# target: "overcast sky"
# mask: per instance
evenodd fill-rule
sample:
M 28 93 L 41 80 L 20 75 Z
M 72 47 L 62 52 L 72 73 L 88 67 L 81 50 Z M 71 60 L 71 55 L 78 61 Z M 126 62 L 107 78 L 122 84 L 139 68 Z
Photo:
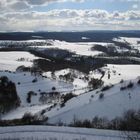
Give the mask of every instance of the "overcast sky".
M 140 30 L 140 0 L 0 0 L 0 31 L 38 31 L 52 31 L 81 30 L 79 31 L 86 30 Z

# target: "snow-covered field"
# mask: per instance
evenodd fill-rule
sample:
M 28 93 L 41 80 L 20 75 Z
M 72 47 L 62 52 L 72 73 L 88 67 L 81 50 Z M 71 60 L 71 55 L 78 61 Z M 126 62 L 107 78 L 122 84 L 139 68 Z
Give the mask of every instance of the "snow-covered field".
M 10 44 L 12 42 L 13 44 L 16 43 L 22 44 L 23 43 L 35 43 L 33 44 L 39 43 L 43 43 L 45 44 L 40 46 L 38 45 L 33 45 L 29 47 L 37 49 L 42 50 L 49 48 L 56 48 L 71 51 L 69 52 L 73 52 L 80 55 L 90 56 L 94 56 L 100 54 L 101 54 L 104 52 L 96 51 L 91 50 L 91 48 L 98 44 L 99 45 L 107 46 L 107 45 L 112 43 L 100 42 L 102 43 L 98 42 L 84 42 L 86 43 L 76 42 L 77 43 L 63 41 L 55 40 L 35 40 L 21 41 L 6 41 L 2 40 L 4 41 L 0 41 L 0 43 L 3 42 L 7 42 L 7 44 Z M 2 47 L 1 45 L 0 47 Z
M 17 67 L 22 66 L 20 65 L 28 66 L 32 66 L 33 62 L 32 62 L 33 60 L 39 58 L 37 57 L 36 57 L 33 55 L 27 52 L 22 52 L 16 51 L 14 52 L 0 52 L 0 70 L 6 70 L 15 71 Z M 25 60 L 23 61 L 19 61 L 17 60 L 21 58 L 25 58 Z
M 92 50 L 90 49 L 96 45 L 100 45 L 108 47 L 111 45 L 113 45 L 116 49 L 117 52 L 124 52 L 131 51 L 125 48 L 122 48 L 118 46 L 115 46 L 115 44 L 107 42 L 70 42 L 55 40 L 47 39 L 49 40 L 37 40 L 19 41 L 0 41 L 0 43 L 2 42 L 6 42 L 8 44 L 12 43 L 15 44 L 20 44 L 29 43 L 32 45 L 29 47 L 34 48 L 40 50 L 42 50 L 50 48 L 56 48 L 64 50 L 69 50 L 67 51 L 73 52 L 79 55 L 90 56 L 95 56 L 101 54 L 105 53 L 104 52 L 95 50 Z M 118 37 L 120 38 L 113 38 L 113 41 L 125 43 L 131 44 L 130 45 L 133 49 L 140 50 L 140 38 Z M 4 47 L 2 46 L 0 46 L 0 47 Z M 41 44 L 40 46 L 38 45 Z
M 72 123 L 74 116 L 78 119 L 91 119 L 95 116 L 106 117 L 111 119 L 117 116 L 121 116 L 126 110 L 133 109 L 140 109 L 140 94 L 139 94 L 140 87 L 137 83 L 140 75 L 139 73 L 140 69 L 140 65 L 108 65 L 100 69 L 106 73 L 102 79 L 104 81 L 104 85 L 114 84 L 114 87 L 108 90 L 103 92 L 98 89 L 78 96 L 70 100 L 66 103 L 65 107 L 62 108 L 58 105 L 54 108 L 49 111 L 47 111 L 45 115 L 49 117 L 49 123 L 58 123 L 60 120 L 65 123 Z M 72 91 L 73 89 L 85 87 L 87 86 L 87 83 L 83 81 L 83 84 L 80 84 L 83 80 L 76 78 L 73 83 L 74 84 L 58 80 L 59 75 L 64 75 L 71 71 L 69 68 L 64 70 L 58 71 L 55 72 L 56 80 L 51 79 L 51 75 L 49 72 L 43 74 L 50 78 L 38 77 L 38 82 L 32 84 L 32 80 L 35 78 L 29 73 L 16 73 L 0 72 L 0 76 L 5 75 L 11 80 L 16 83 L 16 85 L 18 94 L 21 100 L 21 106 L 15 110 L 10 112 L 3 117 L 3 119 L 8 119 L 21 118 L 26 112 L 30 112 L 34 114 L 40 112 L 41 110 L 49 108 L 53 104 L 41 104 L 39 101 L 40 94 L 39 91 L 40 88 L 42 92 L 51 92 L 53 86 L 55 86 L 57 91 L 64 93 L 66 91 Z M 37 92 L 37 96 L 33 96 L 31 104 L 28 104 L 26 100 L 27 96 L 27 92 L 32 91 Z M 131 89 L 127 89 L 123 91 L 120 91 L 120 87 L 127 85 L 131 80 L 134 84 L 134 87 Z M 89 77 L 99 78 L 103 75 L 97 70 L 90 72 Z M 104 100 L 99 100 L 99 96 L 102 92 L 104 95 Z M 76 71 L 79 75 L 80 78 L 83 74 Z M 108 74 L 110 74 L 110 79 L 108 79 Z M 125 82 L 120 83 L 121 79 Z M 17 84 L 20 81 L 20 85 Z
M 122 116 L 124 112 L 130 109 L 139 109 L 140 105 L 139 99 L 140 101 L 140 93 L 139 95 L 140 86 L 136 84 L 137 79 L 134 86 L 132 89 L 127 89 L 123 91 L 119 90 L 122 85 L 127 85 L 128 81 L 122 84 L 115 85 L 115 86 L 108 90 L 103 92 L 99 90 L 93 91 L 82 95 L 72 99 L 68 102 L 66 103 L 65 107 L 62 108 L 58 110 L 54 109 L 53 109 L 49 112 L 46 113 L 47 116 L 50 117 L 49 122 L 52 123 L 59 123 L 60 120 L 65 123 L 69 123 L 73 122 L 73 119 L 76 118 L 81 120 L 88 119 L 92 120 L 93 117 L 97 116 L 101 117 L 105 117 L 109 119 L 112 119 L 118 116 Z M 104 95 L 103 99 L 99 99 L 99 97 L 102 92 Z
M 100 69 L 105 72 L 105 74 L 103 78 L 101 79 L 103 80 L 105 85 L 113 84 L 117 84 L 118 83 L 122 80 L 131 80 L 135 79 L 140 76 L 140 65 L 118 65 L 108 64 L 108 65 Z M 90 72 L 90 76 L 95 78 L 99 78 L 103 75 L 97 71 L 99 70 L 94 70 L 96 71 Z M 108 74 L 110 74 L 110 78 L 108 78 Z
M 140 51 L 140 38 L 124 37 L 120 37 L 118 38 L 114 38 L 113 40 L 117 42 L 127 43 L 131 45 L 129 46 L 133 46 L 131 47 Z
M 48 46 L 51 48 L 55 48 L 64 49 L 71 51 L 71 52 L 75 52 L 76 54 L 89 56 L 93 56 L 103 53 L 99 51 L 91 51 L 91 48 L 96 44 L 100 44 L 105 46 L 109 43 L 98 43 L 94 42 L 90 43 L 92 42 L 86 43 L 72 43 L 61 41 L 56 40 L 52 46 Z
M 75 87 L 82 88 L 86 88 L 88 85 L 88 81 L 81 79 L 85 76 L 87 76 L 85 74 L 79 71 L 67 68 L 68 69 L 64 69 L 57 71 L 55 71 L 55 77 L 58 79 L 60 79 L 59 76 L 63 76 L 69 73 L 71 73 L 71 74 L 75 76 L 73 77 L 75 77 L 73 82 L 72 83 Z M 48 76 L 46 77 L 52 78 L 51 73 L 52 72 L 46 72 L 42 75 Z
M 37 82 L 35 83 L 32 82 L 33 78 L 34 79 L 36 78 L 29 73 L 28 72 L 24 73 L 17 73 L 19 72 L 14 73 L 4 72 L 0 72 L 0 76 L 6 76 L 12 81 L 15 83 L 16 83 L 17 92 L 19 97 L 20 97 L 21 103 L 21 107 L 20 107 L 13 111 L 8 113 L 5 117 L 4 115 L 4 119 L 8 119 L 21 118 L 26 112 L 30 112 L 34 114 L 40 111 L 49 107 L 52 103 L 48 104 L 45 105 L 40 102 L 39 99 L 41 95 L 40 96 L 40 92 L 48 92 L 46 93 L 52 92 L 52 87 L 55 87 L 56 89 L 56 91 L 64 93 L 73 90 L 73 88 L 74 88 L 72 84 L 61 81 L 54 80 L 46 78 L 38 77 L 37 78 Z M 33 91 L 37 94 L 36 96 L 32 96 L 31 100 L 31 104 L 27 103 L 27 94 L 29 91 Z M 20 84 L 17 83 L 21 82 L 20 83 Z
M 126 111 L 130 109 L 140 109 L 140 93 L 139 95 L 140 85 L 137 84 L 137 82 L 140 78 L 140 65 L 115 65 L 111 64 L 97 70 L 92 71 L 87 75 L 75 70 L 69 69 L 65 69 L 55 72 L 55 78 L 53 79 L 50 71 L 42 74 L 44 75 L 35 77 L 28 72 L 6 72 L 5 70 L 13 71 L 17 70 L 15 69 L 21 65 L 30 66 L 34 63 L 32 61 L 38 58 L 33 55 L 27 52 L 0 52 L 0 76 L 6 76 L 12 81 L 16 84 L 17 92 L 20 98 L 21 102 L 21 106 L 18 108 L 1 117 L 4 119 L 11 119 L 20 118 L 27 112 L 31 112 L 32 114 L 36 114 L 45 109 L 46 111 L 45 115 L 49 117 L 49 123 L 56 123 L 60 122 L 60 120 L 64 123 L 71 123 L 74 117 L 82 120 L 87 119 L 91 119 L 96 116 L 102 117 L 106 117 L 110 119 L 120 116 Z M 42 46 L 38 48 L 53 48 L 68 49 L 69 51 L 76 52 L 76 54 L 87 55 L 95 55 L 103 52 L 90 51 L 95 44 L 99 44 L 107 46 L 109 43 L 98 43 L 94 42 L 80 43 L 70 43 L 62 41 L 56 41 L 49 40 L 52 45 Z M 47 93 L 51 92 L 54 86 L 60 94 L 64 94 L 72 92 L 80 96 L 78 96 L 73 98 L 67 102 L 64 107 L 60 107 L 59 99 L 54 102 L 44 103 L 40 103 L 41 92 L 45 92 Z M 89 81 L 83 80 L 86 75 L 89 79 L 94 78 L 99 78 L 100 80 L 101 76 L 104 83 L 104 86 L 109 85 L 115 85 L 109 89 L 105 91 L 101 91 L 101 88 L 90 92 L 87 89 Z M 75 76 L 73 82 L 70 82 L 60 79 L 60 75 L 64 75 L 71 72 Z M 127 86 L 131 80 L 135 84 L 131 89 L 127 89 L 122 91 L 119 89 L 123 86 Z M 27 94 L 29 91 L 33 91 L 37 94 L 31 97 L 31 104 L 27 103 Z M 137 41 L 133 39 L 121 38 L 123 40 L 136 45 Z M 59 103 L 53 108 L 51 109 L 47 109 L 55 103 Z M 102 101 L 99 97 L 101 93 L 105 95 Z M 17 61 L 24 56 L 24 61 Z M 37 82 L 31 82 L 37 77 Z M 121 84 L 120 81 L 125 81 Z M 100 72 L 104 72 L 104 75 Z
M 130 109 L 138 109 L 140 108 L 140 104 L 139 99 L 140 101 L 140 93 L 139 95 L 140 86 L 136 82 L 140 79 L 139 75 L 140 67 L 139 65 L 109 65 L 106 67 L 101 68 L 105 71 L 105 75 L 102 80 L 104 81 L 104 85 L 108 85 L 113 84 L 115 85 L 110 89 L 106 91 L 101 91 L 101 89 L 95 90 L 79 96 L 72 99 L 66 103 L 65 107 L 61 108 L 55 108 L 45 114 L 49 117 L 50 117 L 49 122 L 52 123 L 58 123 L 60 120 L 65 123 L 71 123 L 75 117 L 78 119 L 83 119 L 81 120 L 87 119 L 91 119 L 96 116 L 102 117 L 106 117 L 110 119 L 112 119 L 116 117 L 117 116 L 122 116 L 124 112 Z M 127 89 L 123 91 L 120 90 L 121 87 L 126 86 L 128 85 L 131 80 L 134 84 L 134 87 L 130 89 Z M 98 71 L 94 71 L 93 73 L 92 71 L 92 76 L 96 78 L 100 78 L 101 76 Z M 104 96 L 103 100 L 99 100 L 99 95 L 103 92 Z M 108 71 L 110 71 L 110 79 L 108 79 Z M 119 83 L 123 79 L 124 83 Z
M 6 139 L 11 140 L 9 139 L 32 140 L 127 140 L 128 136 L 137 140 L 140 138 L 136 132 L 131 133 L 133 132 L 126 133 L 119 131 L 103 130 L 93 129 L 79 128 L 61 127 L 43 126 L 18 126 L 14 127 L 0 127 L 0 138 L 5 140 Z M 137 139 L 135 138 L 136 137 L 137 137 Z

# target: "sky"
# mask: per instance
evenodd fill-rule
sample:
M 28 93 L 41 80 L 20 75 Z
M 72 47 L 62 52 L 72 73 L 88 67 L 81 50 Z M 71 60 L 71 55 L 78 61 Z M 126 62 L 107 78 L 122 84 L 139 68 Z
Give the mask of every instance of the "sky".
M 74 31 L 97 30 L 140 30 L 140 0 L 0 0 L 0 32 L 19 31 L 25 32 L 28 31 Z

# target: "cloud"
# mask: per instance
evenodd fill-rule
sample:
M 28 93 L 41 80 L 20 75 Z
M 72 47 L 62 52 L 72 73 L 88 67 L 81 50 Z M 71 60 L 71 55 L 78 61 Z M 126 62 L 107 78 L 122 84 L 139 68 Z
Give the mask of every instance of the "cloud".
M 43 6 L 47 5 L 46 6 L 51 3 L 66 2 L 70 1 L 71 2 L 83 2 L 86 0 L 0 0 L 0 12 L 5 12 L 9 11 L 8 12 L 13 10 L 14 11 L 21 11 L 26 10 L 32 8 L 36 6 Z
M 30 4 L 29 6 L 26 2 L 22 1 L 19 2 L 19 1 L 15 2 L 14 2 L 10 4 L 9 3 L 9 8 L 15 10 L 22 10 L 29 9 L 30 8 Z
M 46 6 L 51 3 L 66 2 L 70 1 L 71 2 L 78 2 L 78 3 L 86 1 L 88 2 L 93 1 L 115 2 L 114 1 L 116 0 L 0 0 L 0 30 L 7 31 L 24 31 L 45 30 L 78 30 L 109 29 L 136 29 L 140 28 L 140 11 L 138 10 L 139 4 L 138 6 L 137 2 L 140 2 L 140 0 L 117 0 L 120 2 L 133 2 L 135 3 L 131 6 L 133 10 L 130 10 L 125 12 L 121 12 L 117 11 L 111 12 L 105 10 L 97 9 L 87 9 L 83 10 L 71 9 L 56 9 L 45 12 L 32 11 L 32 8 L 37 7 Z
M 137 9 L 138 8 L 138 4 L 134 4 L 133 6 L 132 4 L 132 8 Z
M 53 10 L 46 12 L 40 12 L 34 11 L 36 12 L 26 12 L 28 11 L 22 12 L 11 12 L 0 15 L 0 25 L 1 29 L 9 31 L 26 31 L 47 30 L 68 30 L 66 29 L 73 30 L 84 30 L 105 29 L 132 29 L 136 29 L 140 28 L 140 11 L 132 11 L 120 12 L 116 11 L 112 13 L 107 11 L 98 9 L 92 10 L 93 9 L 85 10 L 64 9 L 60 10 Z

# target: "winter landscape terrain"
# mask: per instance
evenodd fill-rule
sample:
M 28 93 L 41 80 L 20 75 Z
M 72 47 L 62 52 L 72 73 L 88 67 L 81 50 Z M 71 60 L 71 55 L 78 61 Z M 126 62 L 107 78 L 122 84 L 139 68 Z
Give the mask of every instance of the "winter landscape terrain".
M 92 42 L 84 41 L 89 37 L 82 37 L 80 42 L 73 42 L 65 40 L 61 41 L 56 38 L 56 40 L 50 39 L 43 39 L 39 37 L 35 41 L 34 39 L 24 40 L 0 40 L 0 76 L 1 100 L 7 101 L 7 103 L 0 103 L 0 125 L 3 126 L 11 125 L 8 127 L 0 127 L 0 139 L 25 139 L 72 140 L 90 140 L 94 139 L 101 140 L 114 140 L 127 139 L 130 137 L 133 139 L 139 139 L 139 133 L 136 132 L 140 126 L 138 121 L 138 128 L 132 126 L 132 130 L 126 127 L 130 131 L 135 131 L 133 132 L 124 132 L 119 130 L 125 130 L 125 128 L 120 125 L 115 127 L 115 123 L 120 122 L 121 117 L 129 115 L 139 115 L 140 105 L 140 93 L 139 95 L 140 87 L 140 37 L 128 37 L 116 36 L 106 41 L 90 41 Z M 26 125 L 32 124 L 36 126 L 21 126 L 9 127 L 12 125 Z M 95 129 L 79 128 L 73 128 L 75 127 L 84 127 L 93 128 Z M 11 94 L 13 94 L 15 98 L 13 99 Z M 13 83 L 13 87 L 9 85 Z M 13 102 L 17 104 L 11 105 Z M 116 129 L 114 130 L 107 130 L 109 129 Z

